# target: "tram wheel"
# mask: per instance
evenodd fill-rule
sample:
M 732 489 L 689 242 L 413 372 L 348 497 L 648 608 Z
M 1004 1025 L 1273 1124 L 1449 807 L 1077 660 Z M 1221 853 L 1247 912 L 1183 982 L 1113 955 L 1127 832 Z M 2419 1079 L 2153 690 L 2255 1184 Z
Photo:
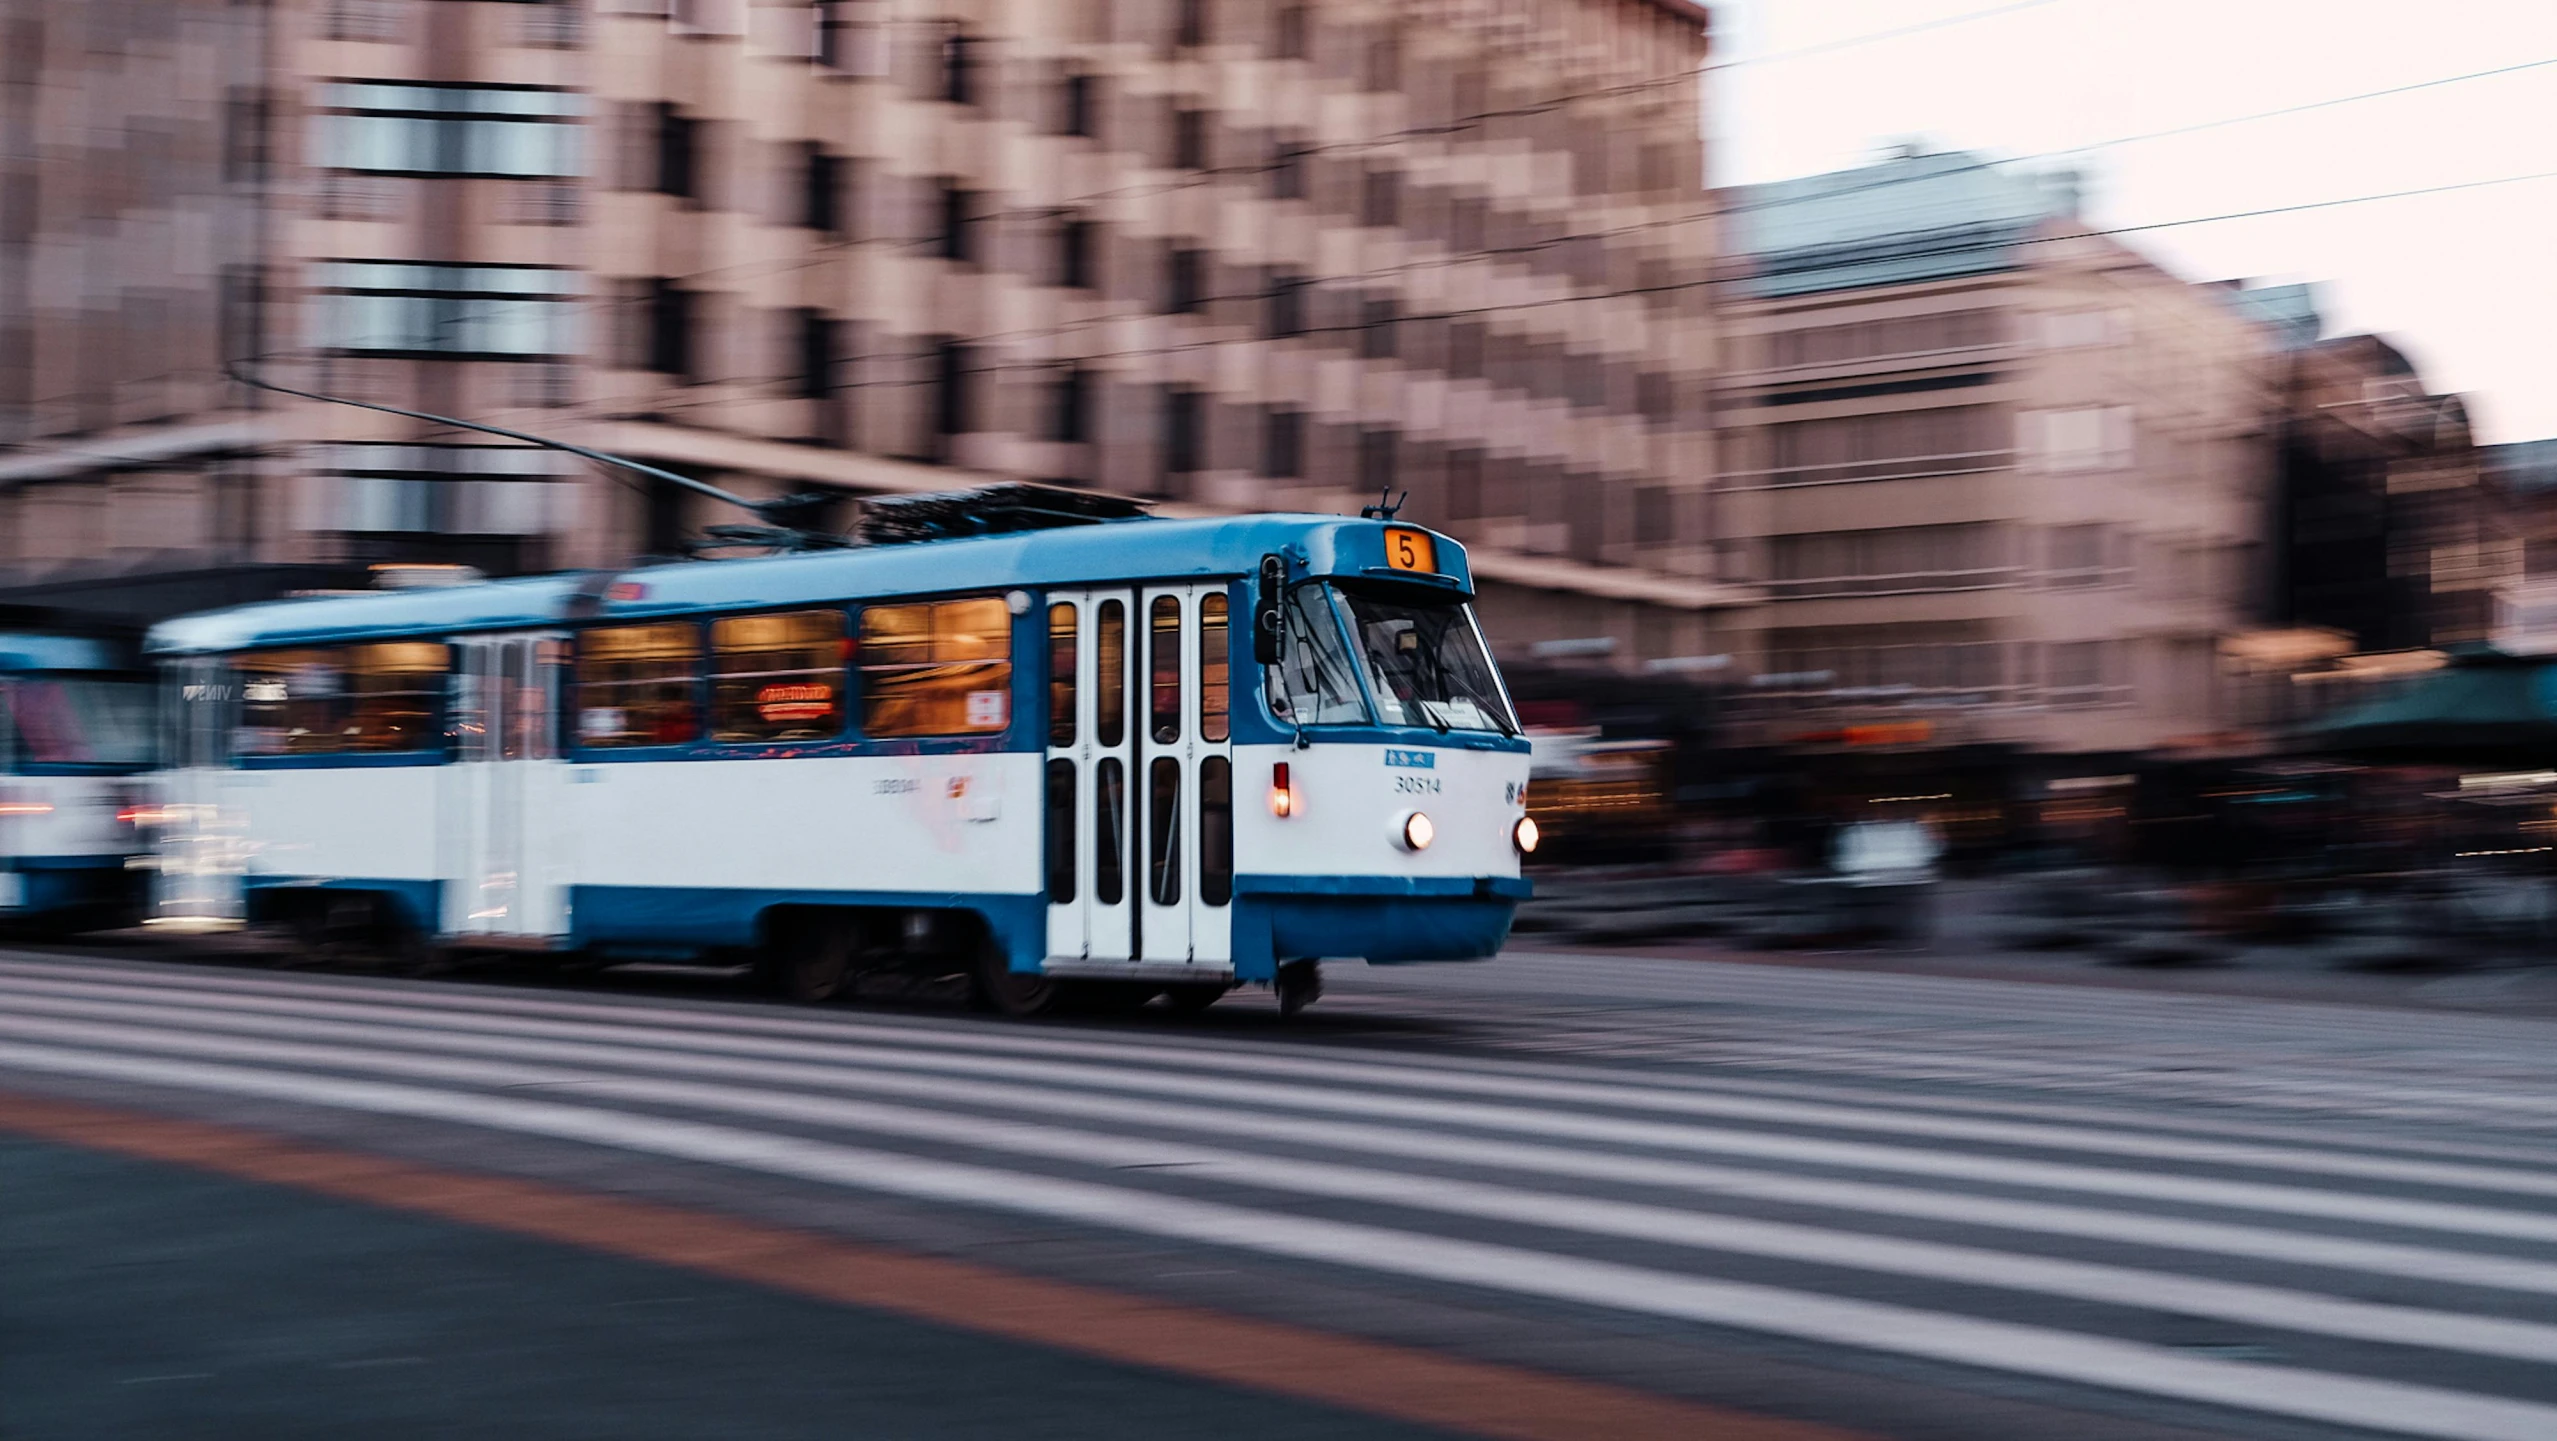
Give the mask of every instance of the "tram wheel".
M 1011 971 L 1008 957 L 999 945 L 988 944 L 981 953 L 971 995 L 980 1008 L 1013 1017 L 1037 1016 L 1055 1010 L 1067 993 L 1066 983 L 1042 974 Z
M 1165 993 L 1167 1005 L 1177 1014 L 1188 1016 L 1200 1015 L 1225 995 L 1229 988 L 1220 984 L 1188 984 L 1172 986 Z
M 1321 996 L 1322 988 L 1319 961 L 1301 960 L 1280 966 L 1274 987 L 1282 1017 L 1293 1017 Z
M 849 926 L 829 919 L 813 917 L 787 924 L 773 942 L 767 964 L 776 989 L 787 998 L 802 1003 L 823 1003 L 846 993 L 853 971 L 854 937 Z

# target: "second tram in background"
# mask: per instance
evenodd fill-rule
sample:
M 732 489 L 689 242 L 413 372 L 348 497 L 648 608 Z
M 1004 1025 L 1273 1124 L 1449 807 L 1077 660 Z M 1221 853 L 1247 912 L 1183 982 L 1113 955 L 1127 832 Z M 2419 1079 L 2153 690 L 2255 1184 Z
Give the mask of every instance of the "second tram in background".
M 67 620 L 38 610 L 0 611 L 0 923 L 55 931 L 125 925 L 140 917 L 144 874 L 130 864 L 143 846 L 137 824 L 147 818 L 140 801 L 157 754 L 152 682 L 140 667 L 136 634 Z
M 1237 984 L 1272 984 L 1291 1008 L 1316 993 L 1316 960 L 1423 961 L 1493 955 L 1522 896 L 1529 750 L 1474 619 L 1466 557 L 1455 541 L 1388 520 L 1306 516 L 1160 521 L 1095 497 L 1018 487 L 872 504 L 859 549 L 261 605 L 167 622 L 152 633 L 182 753 L 170 774 L 161 923 L 287 922 L 318 944 L 574 951 L 600 957 L 757 956 L 797 995 L 823 998 L 869 967 L 971 971 L 980 997 L 1008 1011 L 1040 1010 L 1061 996 L 1203 1005 Z

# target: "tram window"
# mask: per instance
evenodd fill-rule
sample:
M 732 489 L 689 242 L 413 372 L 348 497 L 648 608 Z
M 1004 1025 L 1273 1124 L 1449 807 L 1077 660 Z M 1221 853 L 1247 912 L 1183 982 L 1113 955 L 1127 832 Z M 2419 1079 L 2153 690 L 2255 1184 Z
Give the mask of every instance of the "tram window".
M 1077 714 L 1078 612 L 1074 604 L 1061 602 L 1049 607 L 1049 746 L 1066 748 L 1075 744 L 1078 721 Z
M 723 742 L 828 741 L 840 735 L 843 725 L 845 618 L 839 610 L 827 609 L 721 618 L 711 629 L 711 739 Z
M 283 756 L 401 752 L 425 749 L 440 736 L 438 710 L 450 665 L 450 648 L 439 642 L 386 642 L 330 648 L 248 653 L 235 658 L 241 684 L 242 717 L 235 748 L 245 756 Z
M 1181 739 L 1181 605 L 1178 597 L 1167 595 L 1155 598 L 1150 607 L 1149 659 L 1150 735 L 1154 744 L 1171 744 Z
M 867 607 L 862 614 L 860 649 L 864 732 L 872 738 L 997 733 L 1009 724 L 1011 616 L 1003 599 L 987 597 L 928 603 Z
M 1229 739 L 1229 684 L 1230 662 L 1229 601 L 1223 593 L 1212 593 L 1201 598 L 1199 616 L 1200 740 L 1219 744 Z
M 1046 820 L 1045 837 L 1046 887 L 1050 904 L 1063 904 L 1075 900 L 1077 875 L 1076 854 L 1076 801 L 1077 767 L 1071 759 L 1057 758 L 1046 765 Z
M 1234 868 L 1231 760 L 1222 755 L 1211 755 L 1200 760 L 1198 781 L 1200 796 L 1200 863 L 1199 900 L 1209 906 L 1225 906 L 1231 899 Z
M 1181 765 L 1175 757 L 1163 756 L 1153 761 L 1149 769 L 1149 894 L 1155 904 L 1168 906 L 1180 901 L 1179 830 Z
M 1269 671 L 1272 709 L 1296 725 L 1361 723 L 1370 719 L 1326 589 L 1318 585 L 1302 585 L 1289 593 L 1284 609 L 1286 636 L 1283 661 Z
M 140 768 L 155 764 L 154 688 L 150 682 L 90 676 L 23 675 L 0 684 L 0 757 L 12 757 L 20 766 L 56 766 Z
M 1354 633 L 1369 688 L 1384 724 L 1516 734 L 1518 729 L 1468 606 L 1458 601 L 1419 601 L 1344 585 L 1338 591 Z
M 1115 599 L 1101 603 L 1096 633 L 1097 743 L 1103 748 L 1116 748 L 1125 741 L 1126 689 L 1125 604 Z
M 1096 789 L 1094 846 L 1095 852 L 1095 901 L 1104 905 L 1121 904 L 1124 894 L 1125 825 L 1127 812 L 1124 765 L 1117 757 L 1104 757 L 1095 768 Z
M 688 743 L 699 737 L 696 690 L 700 658 L 700 635 L 694 624 L 678 622 L 595 628 L 580 635 L 576 664 L 578 739 L 584 746 L 604 748 Z

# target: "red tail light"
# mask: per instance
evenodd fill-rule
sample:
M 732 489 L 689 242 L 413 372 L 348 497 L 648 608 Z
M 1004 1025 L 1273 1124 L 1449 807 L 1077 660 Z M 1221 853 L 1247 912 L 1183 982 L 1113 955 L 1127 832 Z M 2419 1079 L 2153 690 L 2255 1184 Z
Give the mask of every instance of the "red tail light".
M 1289 764 L 1285 762 L 1274 763 L 1268 801 L 1273 816 L 1284 819 L 1296 812 L 1296 797 L 1293 789 Z

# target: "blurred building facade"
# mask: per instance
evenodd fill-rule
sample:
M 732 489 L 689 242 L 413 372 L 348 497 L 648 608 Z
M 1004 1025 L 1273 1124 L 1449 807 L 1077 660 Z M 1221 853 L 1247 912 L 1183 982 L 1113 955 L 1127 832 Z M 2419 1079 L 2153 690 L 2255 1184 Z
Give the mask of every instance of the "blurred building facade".
M 1729 612 L 1739 733 L 1763 742 L 2009 747 L 2060 752 L 2142 751 L 2219 733 L 2229 721 L 2218 642 L 2265 619 L 2281 372 L 2267 327 L 2110 239 L 2087 233 L 2069 177 L 2024 178 L 1970 155 L 1909 151 L 1864 168 L 1736 191 L 1727 210 L 1734 260 L 1724 302 L 1728 364 L 1720 406 L 1724 465 L 1710 522 L 1728 582 L 1760 588 L 1764 602 Z
M 1349 508 L 1388 488 L 1412 493 L 1406 514 L 1465 537 L 1503 636 L 1619 636 L 1631 657 L 1700 650 L 1708 611 L 1731 600 L 1706 541 L 1713 237 L 1695 117 L 1708 16 L 1689 0 L 1052 0 L 595 0 L 275 0 L 5 0 L 12 231 L 0 235 L 0 337 L 31 336 L 0 380 L 0 588 L 286 564 L 459 561 L 500 573 L 672 554 L 708 525 L 743 519 L 701 496 L 448 427 L 275 397 L 221 379 L 225 361 L 250 360 L 277 383 L 552 434 L 684 471 L 749 494 L 912 492 L 1007 478 L 1065 481 L 1196 508 Z

